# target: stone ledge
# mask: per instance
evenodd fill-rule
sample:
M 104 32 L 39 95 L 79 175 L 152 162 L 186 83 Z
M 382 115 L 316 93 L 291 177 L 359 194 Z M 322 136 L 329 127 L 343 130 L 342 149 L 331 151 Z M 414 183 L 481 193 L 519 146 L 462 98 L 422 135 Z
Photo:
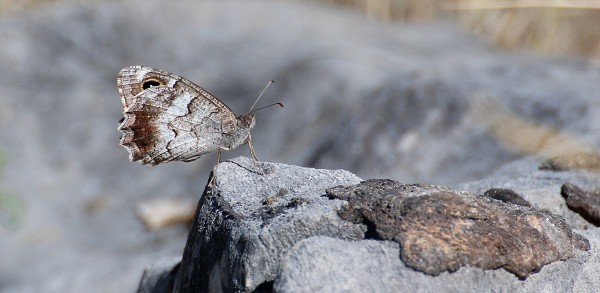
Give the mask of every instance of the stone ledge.
M 262 162 L 257 168 L 249 158 L 239 157 L 215 166 L 212 180 L 201 198 L 178 273 L 174 292 L 309 292 L 325 290 L 329 292 L 395 292 L 403 290 L 414 292 L 457 290 L 463 292 L 548 290 L 554 292 L 589 291 L 600 286 L 600 282 L 595 274 L 600 264 L 600 229 L 572 231 L 563 217 L 548 211 L 526 206 L 505 202 L 466 191 L 456 191 L 449 187 L 416 184 L 406 185 L 390 180 L 362 180 L 349 172 L 342 170 L 321 170 L 281 164 Z M 464 186 L 474 189 L 489 185 L 489 180 Z M 551 196 L 560 196 L 560 190 L 556 190 Z

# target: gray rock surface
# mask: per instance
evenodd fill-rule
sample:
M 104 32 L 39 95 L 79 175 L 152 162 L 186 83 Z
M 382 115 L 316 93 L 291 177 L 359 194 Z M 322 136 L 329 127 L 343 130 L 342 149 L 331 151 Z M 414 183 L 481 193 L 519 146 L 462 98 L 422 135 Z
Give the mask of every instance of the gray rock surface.
M 561 238 L 570 238 L 571 232 L 559 216 L 537 211 L 540 215 L 549 216 L 548 223 L 539 223 L 540 227 L 528 228 L 527 233 L 550 229 L 548 240 L 558 242 L 547 247 L 550 255 L 554 249 L 564 250 L 565 257 L 543 265 L 540 270 L 521 278 L 502 269 L 482 269 L 470 266 L 461 266 L 455 271 L 432 276 L 404 265 L 399 243 L 381 240 L 362 240 L 368 237 L 368 225 L 344 223 L 337 215 L 348 204 L 332 198 L 331 190 L 347 190 L 349 195 L 361 195 L 365 200 L 370 196 L 360 186 L 369 184 L 369 180 L 357 186 L 328 188 L 340 182 L 356 182 L 361 180 L 345 171 L 329 171 L 262 162 L 260 168 L 265 175 L 256 174 L 252 160 L 241 157 L 218 165 L 215 170 L 215 177 L 200 201 L 198 213 L 184 253 L 176 288 L 180 292 L 251 291 L 258 288 L 268 291 L 272 288 L 277 292 L 529 292 L 592 292 L 600 283 L 596 273 L 600 266 L 600 228 L 573 231 L 590 240 L 588 247 L 575 249 L 568 241 L 559 243 Z M 392 184 L 374 184 L 373 190 L 379 190 L 382 195 L 393 193 L 396 187 L 402 189 L 412 196 L 427 196 L 427 186 L 409 186 L 388 180 L 381 180 Z M 499 202 L 482 196 L 481 201 L 493 201 L 504 208 L 511 206 L 517 213 L 532 214 L 526 217 L 534 227 L 537 220 L 533 208 Z M 528 259 L 535 253 L 524 247 L 522 252 L 513 251 L 515 259 L 521 258 L 538 263 L 542 258 Z M 421 211 L 423 219 L 412 216 L 406 221 L 426 221 L 427 211 Z M 456 241 L 463 241 L 461 234 L 472 228 L 456 231 Z M 441 186 L 433 190 L 442 194 L 448 193 L 449 188 Z M 470 183 L 472 188 L 484 186 L 485 181 Z M 524 243 L 528 241 L 526 233 L 516 242 Z M 474 196 L 466 192 L 461 192 L 467 198 Z M 371 207 L 376 213 L 382 207 Z M 450 228 L 440 226 L 443 232 Z M 395 218 L 393 211 L 387 216 Z
M 257 174 L 252 160 L 244 157 L 239 157 L 220 164 L 214 170 L 212 184 L 208 186 L 200 201 L 195 220 L 184 253 L 175 290 L 179 292 L 227 292 L 252 291 L 262 284 L 273 280 L 279 268 L 280 262 L 290 248 L 302 239 L 320 235 L 345 239 L 359 240 L 364 238 L 365 227 L 342 220 L 336 213 L 343 201 L 339 200 L 331 200 L 323 196 L 326 189 L 340 185 L 350 185 L 358 183 L 362 180 L 346 170 L 322 170 L 272 163 L 260 163 L 259 168 L 264 169 L 264 175 Z
M 568 208 L 565 200 L 561 194 L 561 186 L 566 183 L 571 183 L 587 189 L 594 189 L 594 186 L 598 186 L 598 173 L 587 171 L 565 171 L 561 172 L 541 170 L 537 170 L 537 161 L 531 158 L 527 158 L 504 167 L 486 179 L 456 185 L 456 189 L 470 191 L 478 194 L 482 194 L 488 190 L 494 188 L 502 188 L 512 190 L 521 196 L 534 207 L 540 209 L 545 209 L 553 213 L 564 217 L 569 225 L 575 229 L 590 229 L 596 226 L 583 218 L 576 212 Z
M 351 241 L 322 237 L 313 237 L 299 242 L 290 252 L 284 260 L 274 285 L 275 292 L 596 292 L 600 285 L 600 279 L 597 274 L 600 264 L 600 229 L 580 231 L 591 243 L 590 252 L 578 251 L 575 256 L 564 261 L 559 261 L 546 266 L 525 280 L 520 280 L 515 276 L 503 270 L 483 270 L 471 267 L 464 267 L 453 273 L 444 273 L 434 278 L 405 266 L 399 257 L 400 247 L 396 242 L 367 240 L 363 241 Z

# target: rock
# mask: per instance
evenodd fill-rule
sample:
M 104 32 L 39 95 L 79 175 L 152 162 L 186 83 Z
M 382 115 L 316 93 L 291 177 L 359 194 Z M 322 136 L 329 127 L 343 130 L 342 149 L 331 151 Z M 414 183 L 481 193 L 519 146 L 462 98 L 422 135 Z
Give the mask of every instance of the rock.
M 600 193 L 598 190 L 590 191 L 586 191 L 570 183 L 564 183 L 561 188 L 561 194 L 566 200 L 567 206 L 578 213 L 590 222 L 597 226 L 600 225 Z
M 600 229 L 580 231 L 591 243 L 590 252 L 578 251 L 569 259 L 552 263 L 543 267 L 540 272 L 531 275 L 525 281 L 504 270 L 483 270 L 469 266 L 463 267 L 452 273 L 445 272 L 433 277 L 406 266 L 400 259 L 401 249 L 398 243 L 390 241 L 377 241 L 373 240 L 353 241 L 321 237 L 313 237 L 299 242 L 283 260 L 280 271 L 274 283 L 275 292 L 596 292 L 600 285 L 600 280 L 597 276 L 597 272 L 600 268 Z
M 262 175 L 256 172 L 252 159 L 240 157 L 221 163 L 215 167 L 212 184 L 207 187 L 199 203 L 195 220 L 186 245 L 175 289 L 176 292 L 219 292 L 252 291 L 264 283 L 274 280 L 282 259 L 291 247 L 303 239 L 319 235 L 344 239 L 360 240 L 364 238 L 365 227 L 342 220 L 335 211 L 342 206 L 342 200 L 333 200 L 323 197 L 326 189 L 334 186 L 356 184 L 362 180 L 349 172 L 341 170 L 320 170 L 273 163 L 260 163 Z
M 495 199 L 505 202 L 525 206 L 530 206 L 532 205 L 528 202 L 521 196 L 517 193 L 509 189 L 493 188 L 486 191 L 483 195 L 484 196 Z
M 144 270 L 137 292 L 138 293 L 165 292 L 172 292 L 178 272 L 178 270 L 181 259 L 182 258 L 178 257 L 177 258 L 167 259 L 157 263 Z
M 554 214 L 564 217 L 568 225 L 573 229 L 586 229 L 596 227 L 576 212 L 568 208 L 561 193 L 561 186 L 565 183 L 569 182 L 583 188 L 591 190 L 598 186 L 597 174 L 593 172 L 583 170 L 573 171 L 563 171 L 559 172 L 544 170 L 538 170 L 539 161 L 530 157 L 511 163 L 499 168 L 486 179 L 455 185 L 455 189 L 468 191 L 478 194 L 483 194 L 488 190 L 497 188 L 508 189 L 518 194 L 535 208 L 547 210 Z
M 571 154 L 560 156 L 554 157 L 547 160 L 540 164 L 539 169 L 542 170 L 547 170 L 560 171 L 582 169 L 589 169 L 599 171 L 600 169 L 600 154 L 595 152 L 576 152 Z
M 317 236 L 300 241 L 283 260 L 280 271 L 274 285 L 275 292 L 398 292 L 401 288 L 405 288 L 403 275 L 414 270 L 403 265 L 399 258 L 400 251 L 399 244 L 392 241 L 378 241 L 374 240 L 350 241 L 321 236 Z
M 581 169 L 600 170 L 600 153 L 596 152 L 596 147 L 585 139 L 570 132 L 553 127 L 548 124 L 537 123 L 532 119 L 517 114 L 501 103 L 491 95 L 484 93 L 476 93 L 470 97 L 470 107 L 472 115 L 478 121 L 478 125 L 484 127 L 489 135 L 506 148 L 522 154 L 535 155 L 547 160 L 539 166 L 539 170 L 568 170 Z
M 449 188 L 421 184 L 407 185 L 396 183 L 389 180 L 368 180 L 354 186 L 331 188 L 327 192 L 330 197 L 349 201 L 339 213 L 341 217 L 354 223 L 364 223 L 381 239 L 394 241 L 400 243 L 402 260 L 409 267 L 433 275 L 438 275 L 445 271 L 452 272 L 467 265 L 484 269 L 493 269 L 502 268 L 522 278 L 540 270 L 544 265 L 573 256 L 576 249 L 589 249 L 588 240 L 579 235 L 574 234 L 563 218 L 545 211 L 502 202 L 470 193 L 454 191 Z
M 595 274 L 600 267 L 600 230 L 579 230 L 574 233 L 562 218 L 547 211 L 500 201 L 465 191 L 456 191 L 450 187 L 416 184 L 407 185 L 391 180 L 361 180 L 345 170 L 321 170 L 263 162 L 257 168 L 249 158 L 239 157 L 216 166 L 212 179 L 201 199 L 177 277 L 175 292 L 271 291 L 282 292 L 397 292 L 402 289 L 411 292 L 458 291 L 462 292 L 544 290 L 553 292 L 588 291 L 600 284 Z M 337 214 L 352 221 L 345 221 Z

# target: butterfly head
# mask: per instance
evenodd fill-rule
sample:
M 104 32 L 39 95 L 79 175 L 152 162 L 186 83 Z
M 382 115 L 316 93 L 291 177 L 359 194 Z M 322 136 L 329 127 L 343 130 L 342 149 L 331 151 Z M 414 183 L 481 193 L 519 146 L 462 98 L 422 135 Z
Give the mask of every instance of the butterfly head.
M 241 128 L 245 129 L 249 129 L 249 130 L 253 128 L 255 124 L 256 120 L 255 119 L 255 115 L 253 114 L 248 114 L 244 115 L 240 115 L 237 120 L 240 127 Z

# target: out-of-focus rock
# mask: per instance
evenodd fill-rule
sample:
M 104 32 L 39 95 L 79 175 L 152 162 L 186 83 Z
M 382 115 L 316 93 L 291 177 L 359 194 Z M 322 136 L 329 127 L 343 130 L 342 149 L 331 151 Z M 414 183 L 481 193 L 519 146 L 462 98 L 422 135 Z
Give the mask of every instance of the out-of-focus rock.
M 600 171 L 600 154 L 595 152 L 577 152 L 566 155 L 553 157 L 541 163 L 539 167 L 540 170 L 544 170 L 563 171 L 567 170 L 588 169 L 595 170 L 596 172 Z
M 177 224 L 190 224 L 192 221 L 195 214 L 196 205 L 196 201 L 189 199 L 157 198 L 159 199 L 150 200 L 139 203 L 136 207 L 136 216 L 143 222 L 147 229 L 153 231 Z

